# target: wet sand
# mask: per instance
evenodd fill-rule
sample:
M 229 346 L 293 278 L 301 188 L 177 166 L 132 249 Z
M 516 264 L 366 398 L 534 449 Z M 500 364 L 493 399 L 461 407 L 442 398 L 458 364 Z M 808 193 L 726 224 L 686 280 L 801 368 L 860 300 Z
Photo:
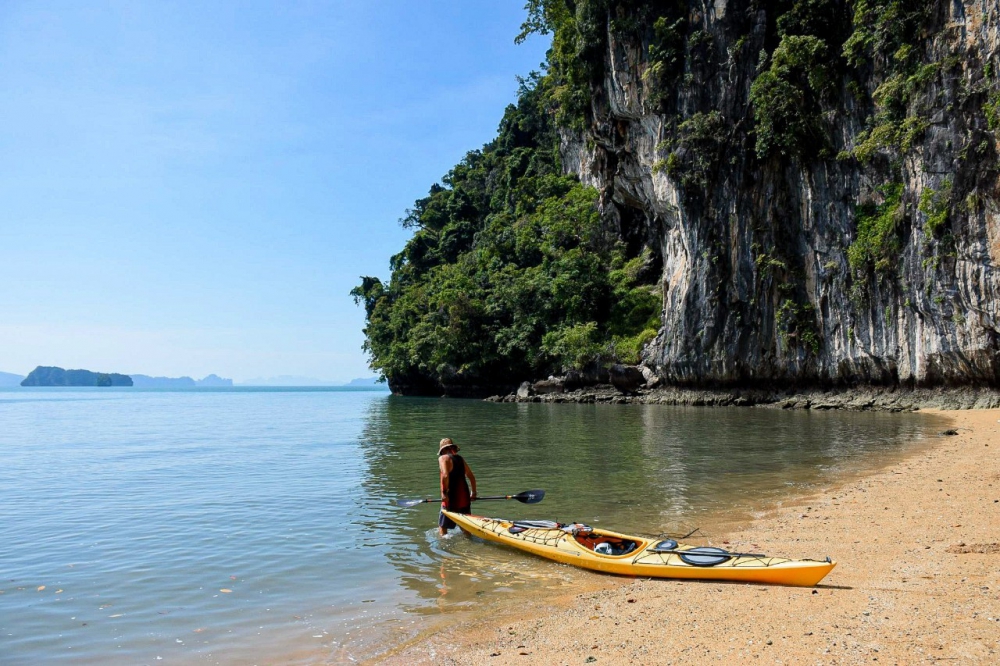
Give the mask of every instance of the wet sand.
M 384 664 L 435 664 L 734 663 L 909 664 L 938 662 L 994 664 L 1000 659 L 1000 409 L 934 413 L 948 418 L 958 434 L 942 438 L 882 470 L 824 490 L 793 505 L 775 509 L 724 535 L 700 542 L 799 558 L 833 557 L 839 566 L 816 588 L 609 578 L 603 588 L 543 600 L 533 599 L 486 618 L 460 620 L 448 628 L 420 636 L 372 662 Z

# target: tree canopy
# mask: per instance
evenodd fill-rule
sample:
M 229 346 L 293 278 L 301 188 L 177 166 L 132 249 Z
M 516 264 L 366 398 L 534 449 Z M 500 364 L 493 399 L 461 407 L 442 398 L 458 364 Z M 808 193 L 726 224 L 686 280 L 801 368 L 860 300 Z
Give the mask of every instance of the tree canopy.
M 351 293 L 366 310 L 365 346 L 372 367 L 397 385 L 406 385 L 414 392 L 436 393 L 445 385 L 501 386 L 602 360 L 637 361 L 641 345 L 657 334 L 661 297 L 639 279 L 648 256 L 627 257 L 625 246 L 604 225 L 597 208 L 598 192 L 561 173 L 551 77 L 534 74 L 521 82 L 517 103 L 507 107 L 495 139 L 479 150 L 472 151 L 404 215 L 400 223 L 414 233 L 401 252 L 390 258 L 391 276 L 387 284 L 375 277 L 365 277 Z

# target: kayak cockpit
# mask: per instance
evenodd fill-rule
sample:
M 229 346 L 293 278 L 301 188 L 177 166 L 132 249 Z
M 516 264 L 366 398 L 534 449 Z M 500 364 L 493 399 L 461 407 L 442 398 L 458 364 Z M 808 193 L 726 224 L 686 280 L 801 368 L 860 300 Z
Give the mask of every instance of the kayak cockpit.
M 645 541 L 604 534 L 594 531 L 590 532 L 578 532 L 574 534 L 576 542 L 593 553 L 606 556 L 619 557 L 635 553 L 646 547 Z

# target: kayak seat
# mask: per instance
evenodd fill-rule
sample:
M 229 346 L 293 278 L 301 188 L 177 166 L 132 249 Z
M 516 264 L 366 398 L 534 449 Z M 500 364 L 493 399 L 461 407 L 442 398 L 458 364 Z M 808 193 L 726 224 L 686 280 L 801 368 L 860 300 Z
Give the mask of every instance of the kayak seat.
M 622 550 L 619 554 L 624 555 L 633 552 L 637 547 L 637 543 L 633 541 L 624 541 L 623 544 L 624 546 Z

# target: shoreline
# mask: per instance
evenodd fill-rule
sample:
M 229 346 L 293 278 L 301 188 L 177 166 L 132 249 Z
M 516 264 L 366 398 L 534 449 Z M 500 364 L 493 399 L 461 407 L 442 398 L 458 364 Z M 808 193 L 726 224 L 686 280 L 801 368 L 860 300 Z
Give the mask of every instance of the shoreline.
M 724 389 L 706 389 L 671 387 L 640 389 L 634 394 L 625 394 L 610 385 L 597 385 L 570 391 L 557 391 L 545 393 L 493 395 L 484 399 L 489 402 L 506 403 L 564 403 L 653 404 L 695 406 L 735 406 L 792 409 L 871 411 L 891 411 L 990 409 L 1000 408 L 1000 390 L 975 387 L 929 388 L 876 387 L 793 389 L 740 388 Z
M 833 556 L 839 566 L 815 589 L 746 584 L 611 578 L 598 589 L 527 601 L 489 617 L 464 621 L 421 635 L 368 663 L 498 664 L 539 662 L 582 663 L 629 660 L 634 663 L 715 663 L 723 659 L 761 659 L 768 663 L 927 663 L 943 659 L 972 663 L 995 663 L 1000 657 L 1000 463 L 1000 409 L 954 412 L 926 411 L 949 420 L 958 436 L 942 437 L 883 467 L 831 485 L 767 510 L 707 543 L 732 548 L 762 548 L 771 554 L 792 557 Z

